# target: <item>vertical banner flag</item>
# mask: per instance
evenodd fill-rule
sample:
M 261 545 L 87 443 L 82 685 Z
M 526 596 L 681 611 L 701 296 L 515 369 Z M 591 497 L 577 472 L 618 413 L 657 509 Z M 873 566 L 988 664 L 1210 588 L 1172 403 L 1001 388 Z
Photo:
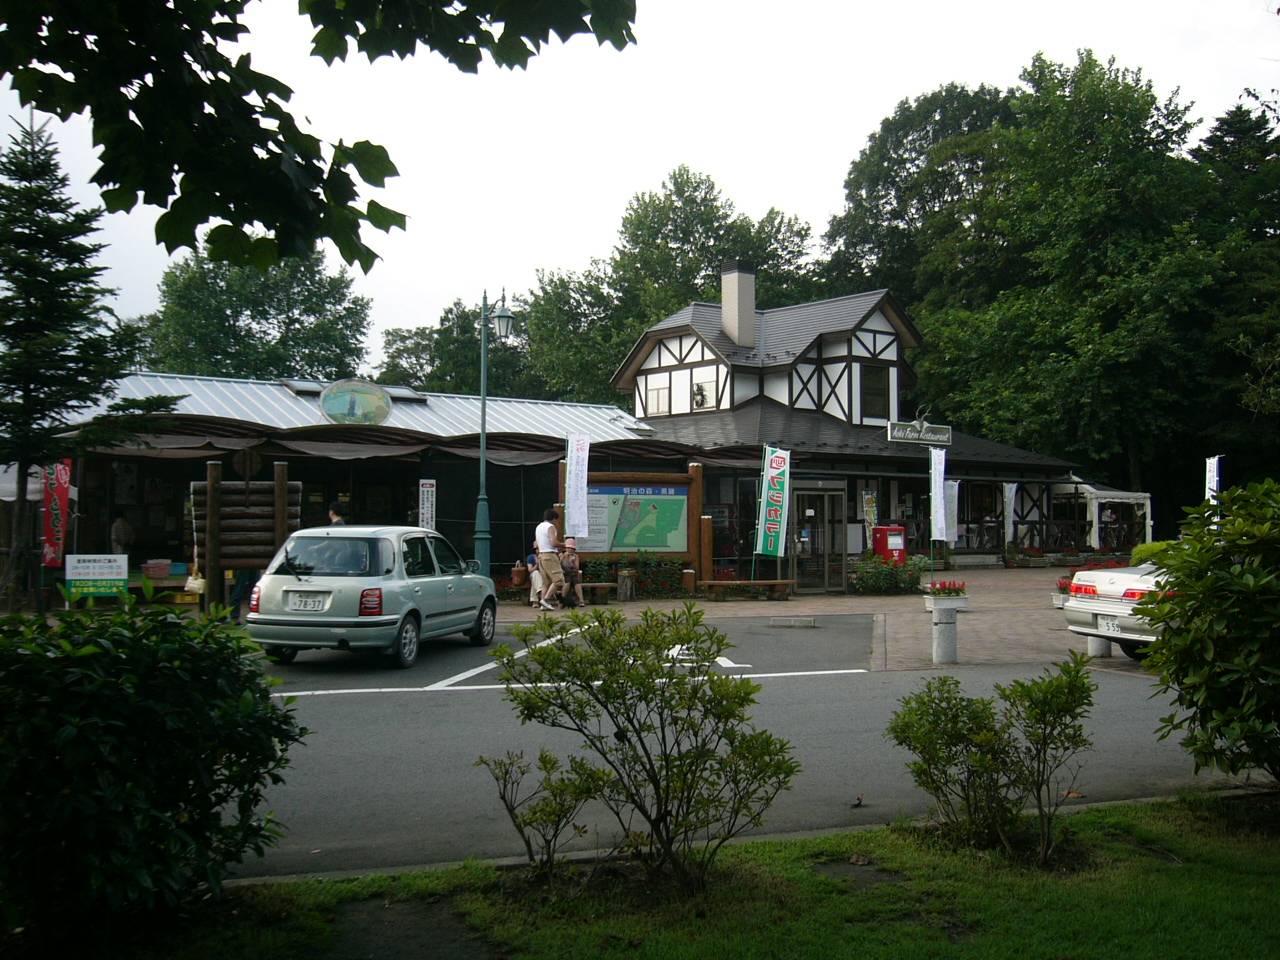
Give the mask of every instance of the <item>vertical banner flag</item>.
M 1219 491 L 1220 477 L 1220 465 L 1221 455 L 1206 458 L 1206 472 L 1205 495 L 1205 500 L 1211 500 L 1215 494 Z
M 436 503 L 437 481 L 433 479 L 419 479 L 419 525 L 431 529 L 435 529 L 436 517 Z
M 43 467 L 43 503 L 44 509 L 43 566 L 59 568 L 62 564 L 68 528 L 68 511 L 71 463 L 69 459 Z
M 565 536 L 585 538 L 589 536 L 588 505 L 588 467 L 590 443 L 588 434 L 572 433 L 567 438 L 565 506 L 566 505 Z
M 764 451 L 764 460 L 762 472 L 762 495 L 759 506 L 755 552 L 759 554 L 780 557 L 785 556 L 785 543 L 789 498 L 789 451 L 765 446 Z
M 945 539 L 949 542 L 955 542 L 958 538 L 958 504 L 960 480 L 947 480 L 946 485 L 946 508 L 947 526 Z
M 1015 515 L 1018 487 L 1016 483 L 1008 482 L 1003 484 L 1004 506 L 1004 541 L 1006 545 L 1015 543 L 1014 530 Z
M 945 448 L 937 447 L 929 447 L 930 461 L 931 540 L 947 540 L 945 471 L 946 453 Z

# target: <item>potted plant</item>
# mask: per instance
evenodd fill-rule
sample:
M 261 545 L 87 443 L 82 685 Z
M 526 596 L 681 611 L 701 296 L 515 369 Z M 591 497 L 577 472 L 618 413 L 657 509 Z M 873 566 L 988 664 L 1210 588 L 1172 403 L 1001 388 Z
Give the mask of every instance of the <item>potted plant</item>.
M 1050 558 L 1045 555 L 1043 548 L 1027 546 L 1019 547 L 1014 566 L 1025 568 L 1036 567 L 1048 567 Z
M 1059 577 L 1056 584 L 1057 588 L 1057 592 L 1052 595 L 1053 607 L 1061 609 L 1067 598 L 1072 580 L 1075 570 L 1073 569 L 1068 575 Z
M 925 585 L 925 607 L 927 611 L 942 609 L 966 610 L 968 606 L 968 598 L 965 581 L 933 581 Z

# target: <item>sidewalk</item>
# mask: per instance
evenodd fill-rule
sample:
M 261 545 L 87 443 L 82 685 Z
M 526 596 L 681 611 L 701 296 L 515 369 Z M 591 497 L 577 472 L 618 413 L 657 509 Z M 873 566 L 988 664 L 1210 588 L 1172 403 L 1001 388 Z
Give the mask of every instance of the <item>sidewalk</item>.
M 1085 653 L 1085 639 L 1068 633 L 1062 611 L 1051 606 L 1058 578 L 1067 574 L 1066 567 L 1031 569 L 983 569 L 940 572 L 936 578 L 964 580 L 970 599 L 969 609 L 958 617 L 958 657 L 961 664 L 1044 662 L 1063 660 L 1071 648 Z M 832 616 L 856 614 L 877 616 L 875 650 L 872 660 L 872 670 L 904 670 L 932 668 L 932 618 L 920 594 L 885 597 L 802 595 L 780 602 L 761 599 L 726 600 L 721 602 L 697 601 L 709 621 L 735 617 Z M 541 614 L 524 603 L 502 603 L 498 611 L 498 634 L 509 635 L 512 623 L 533 623 Z M 584 612 L 608 609 L 619 610 L 630 618 L 649 607 L 668 609 L 679 607 L 679 600 L 617 602 L 584 608 Z

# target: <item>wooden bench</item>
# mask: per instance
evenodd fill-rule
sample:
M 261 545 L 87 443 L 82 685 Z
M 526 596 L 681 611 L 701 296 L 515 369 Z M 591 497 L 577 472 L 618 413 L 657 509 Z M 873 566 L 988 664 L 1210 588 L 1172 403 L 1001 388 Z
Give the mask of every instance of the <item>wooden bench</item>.
M 717 580 L 713 581 L 698 581 L 698 586 L 707 592 L 709 601 L 725 601 L 724 593 L 727 588 L 740 587 L 763 587 L 768 589 L 768 599 L 779 601 L 788 599 L 791 588 L 796 584 L 794 580 Z
M 589 583 L 584 582 L 580 584 L 583 590 L 584 599 L 590 604 L 607 604 L 609 600 L 609 592 L 616 590 L 619 585 L 615 582 Z

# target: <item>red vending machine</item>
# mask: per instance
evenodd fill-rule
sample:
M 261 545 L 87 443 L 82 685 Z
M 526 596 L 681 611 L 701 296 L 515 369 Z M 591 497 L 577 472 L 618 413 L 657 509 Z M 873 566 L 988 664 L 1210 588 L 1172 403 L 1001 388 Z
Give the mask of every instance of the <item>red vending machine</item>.
M 896 564 L 904 563 L 907 557 L 905 528 L 901 526 L 875 526 L 872 531 L 873 537 L 872 543 L 873 553 L 884 558 L 890 562 Z

